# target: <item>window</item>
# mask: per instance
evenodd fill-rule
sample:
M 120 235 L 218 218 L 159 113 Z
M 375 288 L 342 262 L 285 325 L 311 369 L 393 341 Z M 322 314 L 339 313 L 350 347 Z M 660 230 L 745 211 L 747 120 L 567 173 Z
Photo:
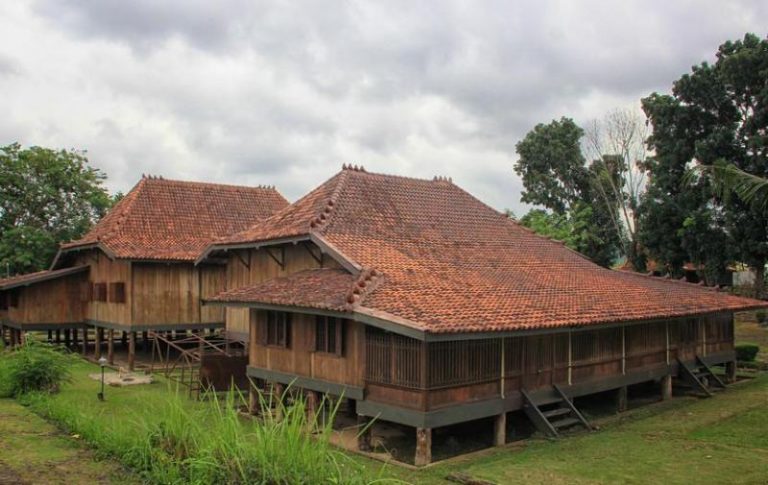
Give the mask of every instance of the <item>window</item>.
M 0 310 L 7 310 L 8 308 L 8 295 L 6 294 L 0 294 Z
M 319 315 L 315 317 L 315 351 L 335 354 L 339 356 L 343 355 L 343 333 L 344 321 L 338 318 Z
M 93 288 L 93 301 L 103 302 L 107 302 L 107 283 L 94 283 Z
M 15 308 L 19 307 L 19 290 L 17 289 L 12 289 L 9 295 L 9 306 Z
M 114 282 L 109 284 L 109 301 L 116 303 L 126 303 L 125 282 Z
M 276 346 L 288 348 L 290 345 L 290 334 L 291 314 L 286 312 L 268 311 L 266 313 L 266 344 Z

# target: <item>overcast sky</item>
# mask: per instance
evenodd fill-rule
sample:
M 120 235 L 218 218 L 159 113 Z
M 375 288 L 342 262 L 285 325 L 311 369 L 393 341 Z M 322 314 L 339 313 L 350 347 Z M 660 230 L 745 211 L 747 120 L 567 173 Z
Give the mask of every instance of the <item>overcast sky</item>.
M 497 209 L 512 208 L 521 215 L 520 181 L 513 170 L 516 143 L 536 124 L 566 115 L 584 124 L 614 108 L 639 107 L 639 99 L 654 91 L 668 92 L 672 82 L 702 60 L 711 60 L 721 42 L 752 32 L 765 36 L 768 2 L 760 1 L 481 1 L 299 1 L 269 2 L 238 0 L 45 0 L 0 2 L 0 143 L 86 149 L 93 164 L 108 173 L 110 190 L 128 190 L 144 172 L 174 178 L 244 184 L 274 184 L 292 201 L 333 174 L 345 163 L 360 164 L 373 171 L 420 177 L 447 176 Z

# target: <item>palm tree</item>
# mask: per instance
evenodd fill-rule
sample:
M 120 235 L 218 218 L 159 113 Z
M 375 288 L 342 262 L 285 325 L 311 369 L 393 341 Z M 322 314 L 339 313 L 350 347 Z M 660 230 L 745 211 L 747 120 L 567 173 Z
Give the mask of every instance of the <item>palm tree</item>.
M 764 210 L 768 209 L 768 179 L 746 172 L 733 164 L 721 162 L 711 165 L 698 165 L 689 170 L 684 179 L 685 184 L 692 184 L 698 179 L 699 175 L 707 176 L 716 194 L 724 199 L 728 199 L 732 194 L 736 194 L 744 202 Z

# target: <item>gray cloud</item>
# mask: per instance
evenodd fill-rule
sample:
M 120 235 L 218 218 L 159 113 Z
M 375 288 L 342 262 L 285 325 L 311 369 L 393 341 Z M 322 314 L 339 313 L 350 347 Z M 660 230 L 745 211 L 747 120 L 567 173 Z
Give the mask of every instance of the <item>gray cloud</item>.
M 161 173 L 166 176 L 243 183 L 274 183 L 293 199 L 335 172 L 344 161 L 362 164 L 371 170 L 418 176 L 448 175 L 494 207 L 525 211 L 519 202 L 520 182 L 512 170 L 515 145 L 533 125 L 567 114 L 584 123 L 614 107 L 636 106 L 640 98 L 655 90 L 668 90 L 672 82 L 698 62 L 712 57 L 719 43 L 761 28 L 768 11 L 761 3 L 705 1 L 588 2 L 426 1 L 255 2 L 244 0 L 117 1 L 39 0 L 32 4 L 0 6 L 0 89 L 9 95 L 8 116 L 0 119 L 0 141 L 88 148 L 93 161 L 109 174 L 111 188 L 127 190 L 141 172 Z M 3 59 L 14 59 L 12 76 L 3 75 Z

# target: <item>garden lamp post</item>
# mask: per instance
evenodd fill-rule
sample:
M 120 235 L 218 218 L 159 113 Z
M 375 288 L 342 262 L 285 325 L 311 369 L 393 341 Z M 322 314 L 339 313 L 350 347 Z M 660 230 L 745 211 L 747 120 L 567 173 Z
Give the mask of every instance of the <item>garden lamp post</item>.
M 105 368 L 107 363 L 107 358 L 101 357 L 98 361 L 101 368 L 101 390 L 98 394 L 98 398 L 101 402 L 105 400 L 104 395 Z

